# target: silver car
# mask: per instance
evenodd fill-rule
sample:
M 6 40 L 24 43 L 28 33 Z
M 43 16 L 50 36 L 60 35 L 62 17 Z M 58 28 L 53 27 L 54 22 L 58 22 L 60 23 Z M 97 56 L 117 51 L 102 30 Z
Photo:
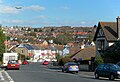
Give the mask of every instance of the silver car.
M 65 63 L 62 69 L 62 72 L 74 72 L 78 73 L 79 71 L 79 67 L 77 63 L 71 62 L 67 62 L 69 63 Z

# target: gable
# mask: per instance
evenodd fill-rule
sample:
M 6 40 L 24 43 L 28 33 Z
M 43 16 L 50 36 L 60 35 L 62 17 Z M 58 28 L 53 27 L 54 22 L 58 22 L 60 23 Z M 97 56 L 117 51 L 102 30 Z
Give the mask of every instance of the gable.
M 105 36 L 103 31 L 104 30 L 100 29 L 99 30 L 97 37 L 104 37 Z
M 96 41 L 96 37 L 97 39 L 99 35 L 100 36 L 103 34 L 104 34 L 105 37 L 107 41 L 116 41 L 118 37 L 117 30 L 117 26 L 116 22 L 99 22 L 98 24 L 98 28 L 97 29 L 93 40 Z M 100 32 L 101 29 L 102 31 Z M 103 32 L 102 34 L 102 32 L 103 30 Z

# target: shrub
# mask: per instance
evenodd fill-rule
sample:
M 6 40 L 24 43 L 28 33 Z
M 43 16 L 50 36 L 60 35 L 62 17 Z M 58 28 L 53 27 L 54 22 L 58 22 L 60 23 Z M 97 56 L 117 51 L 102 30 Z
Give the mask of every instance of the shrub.
M 27 55 L 26 60 L 30 60 L 30 58 L 32 57 L 28 56 Z
M 62 55 L 61 57 L 58 53 L 56 56 L 57 62 L 60 62 L 62 58 Z
M 95 57 L 95 64 L 97 65 L 103 63 L 104 63 L 104 62 L 103 58 L 99 55 Z

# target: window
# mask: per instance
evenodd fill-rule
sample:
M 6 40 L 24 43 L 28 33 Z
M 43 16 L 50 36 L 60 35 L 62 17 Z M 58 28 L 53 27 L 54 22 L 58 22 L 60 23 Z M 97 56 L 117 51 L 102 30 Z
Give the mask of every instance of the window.
M 120 67 L 117 65 L 111 65 L 111 69 L 116 70 L 120 69 Z
M 22 50 L 21 53 L 24 53 L 24 50 Z
M 104 50 L 105 41 L 103 40 L 98 40 L 97 44 L 98 48 L 96 49 L 100 50 Z
M 104 65 L 102 64 L 101 64 L 96 68 L 101 69 L 103 69 Z
M 104 70 L 109 70 L 110 69 L 109 65 L 105 65 L 104 68 Z

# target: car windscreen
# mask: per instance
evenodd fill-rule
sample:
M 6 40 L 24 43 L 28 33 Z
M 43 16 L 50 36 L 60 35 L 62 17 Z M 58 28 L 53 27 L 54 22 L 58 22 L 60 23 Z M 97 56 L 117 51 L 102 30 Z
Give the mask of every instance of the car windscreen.
M 111 69 L 117 70 L 120 70 L 120 67 L 117 65 L 113 65 L 112 64 Z
M 72 66 L 76 65 L 78 64 L 72 63 L 67 65 Z
M 17 64 L 19 62 L 15 61 L 9 61 L 9 64 Z

